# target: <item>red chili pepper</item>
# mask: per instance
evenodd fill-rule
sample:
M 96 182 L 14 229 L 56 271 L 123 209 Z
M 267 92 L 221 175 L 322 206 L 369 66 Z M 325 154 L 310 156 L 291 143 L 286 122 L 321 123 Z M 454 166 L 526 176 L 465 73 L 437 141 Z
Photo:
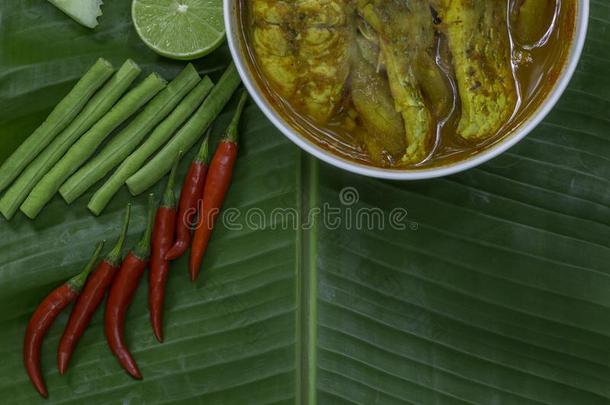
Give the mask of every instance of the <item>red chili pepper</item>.
M 151 236 L 155 211 L 154 195 L 150 194 L 149 199 L 148 218 L 147 227 L 141 239 L 134 249 L 128 253 L 111 285 L 106 307 L 104 322 L 105 333 L 110 349 L 124 369 L 135 379 L 141 379 L 142 377 L 137 365 L 127 347 L 124 337 L 124 323 L 126 314 L 149 260 Z
M 61 338 L 58 348 L 58 366 L 60 374 L 64 374 L 67 369 L 72 354 L 78 342 L 103 299 L 110 284 L 121 262 L 122 256 L 122 252 L 128 228 L 131 208 L 131 204 L 128 204 L 120 236 L 115 246 L 89 277 L 82 292 L 78 298 L 73 308 L 67 325 Z
M 174 260 L 182 256 L 189 247 L 191 240 L 191 229 L 194 224 L 197 212 L 197 203 L 203 193 L 206 176 L 208 170 L 209 130 L 208 135 L 205 137 L 198 154 L 191 164 L 183 185 L 180 196 L 176 227 L 176 239 L 173 245 L 164 258 L 168 260 Z
M 229 126 L 225 135 L 218 146 L 211 163 L 205 184 L 198 224 L 193 240 L 189 264 L 189 270 L 192 281 L 196 280 L 211 236 L 215 221 L 219 213 L 230 185 L 235 162 L 237 157 L 238 145 L 238 124 L 247 99 L 247 93 L 243 91 L 236 112 Z
M 45 398 L 49 396 L 42 375 L 40 367 L 40 355 L 42 342 L 48 330 L 56 318 L 70 303 L 76 299 L 84 285 L 89 274 L 94 267 L 98 259 L 105 242 L 99 242 L 97 246 L 94 254 L 82 272 L 70 279 L 59 287 L 52 291 L 41 303 L 37 308 L 29 322 L 26 330 L 24 342 L 24 362 L 26 370 L 36 390 Z
M 174 191 L 176 173 L 180 157 L 179 157 L 174 164 L 167 183 L 167 186 L 162 199 L 161 205 L 157 210 L 153 231 L 152 242 L 152 250 L 150 263 L 149 284 L 149 307 L 151 322 L 154 334 L 159 342 L 163 342 L 163 307 L 167 277 L 169 269 L 169 262 L 164 257 L 173 243 L 176 224 L 176 201 Z

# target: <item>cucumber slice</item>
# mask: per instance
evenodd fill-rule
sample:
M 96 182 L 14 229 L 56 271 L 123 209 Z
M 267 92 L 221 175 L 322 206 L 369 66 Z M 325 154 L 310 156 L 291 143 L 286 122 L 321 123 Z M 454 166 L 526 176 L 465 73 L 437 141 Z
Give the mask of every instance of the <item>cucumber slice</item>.
M 102 15 L 101 5 L 103 4 L 103 0 L 47 0 L 52 4 L 58 8 L 79 23 L 89 28 L 95 28 L 98 24 L 97 18 Z

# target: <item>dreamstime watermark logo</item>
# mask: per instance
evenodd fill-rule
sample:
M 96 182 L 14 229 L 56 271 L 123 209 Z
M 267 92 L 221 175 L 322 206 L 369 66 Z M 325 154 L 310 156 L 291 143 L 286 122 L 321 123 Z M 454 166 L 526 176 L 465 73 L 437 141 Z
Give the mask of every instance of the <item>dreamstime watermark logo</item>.
M 197 211 L 193 210 L 187 212 L 182 220 L 192 229 L 204 226 L 210 228 L 219 220 L 225 228 L 232 231 L 269 229 L 274 230 L 311 230 L 315 225 L 323 227 L 329 230 L 383 230 L 388 228 L 395 230 L 410 230 L 414 231 L 418 229 L 418 223 L 408 218 L 408 211 L 403 207 L 397 207 L 387 210 L 376 207 L 368 207 L 361 203 L 360 192 L 354 187 L 344 187 L 339 194 L 339 205 L 328 202 L 303 210 L 296 208 L 276 207 L 269 212 L 257 207 L 245 209 L 233 207 L 227 207 L 222 210 L 213 209 L 199 222 L 196 217 L 196 212 L 203 212 L 201 201 Z

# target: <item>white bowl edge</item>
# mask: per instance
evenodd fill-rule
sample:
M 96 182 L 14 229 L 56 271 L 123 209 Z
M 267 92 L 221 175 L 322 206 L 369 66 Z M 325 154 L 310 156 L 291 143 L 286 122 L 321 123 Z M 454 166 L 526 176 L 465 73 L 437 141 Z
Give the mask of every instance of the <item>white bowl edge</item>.
M 553 89 L 528 120 L 517 128 L 514 133 L 487 149 L 470 158 L 454 163 L 442 166 L 426 169 L 407 170 L 378 168 L 358 163 L 339 157 L 308 140 L 291 127 L 274 109 L 260 93 L 251 76 L 239 43 L 238 37 L 236 9 L 238 0 L 224 0 L 224 18 L 228 43 L 233 60 L 244 84 L 253 99 L 269 120 L 288 138 L 300 148 L 319 159 L 331 165 L 353 173 L 376 178 L 395 180 L 421 180 L 447 176 L 467 170 L 482 164 L 505 152 L 519 142 L 541 123 L 555 106 L 565 91 L 575 72 L 581 57 L 587 35 L 590 4 L 590 0 L 579 0 L 576 15 L 576 21 L 571 49 L 566 63 Z

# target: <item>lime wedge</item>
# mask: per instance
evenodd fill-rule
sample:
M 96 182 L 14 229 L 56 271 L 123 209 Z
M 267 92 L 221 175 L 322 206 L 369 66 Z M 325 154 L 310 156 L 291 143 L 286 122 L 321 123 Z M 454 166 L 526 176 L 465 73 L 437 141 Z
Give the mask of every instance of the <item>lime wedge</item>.
M 102 0 L 47 0 L 52 4 L 79 23 L 89 28 L 94 28 L 98 25 L 97 18 L 102 15 L 101 6 L 103 4 Z
M 213 51 L 223 42 L 225 35 L 225 30 L 223 21 L 222 0 L 132 0 L 132 19 L 139 36 L 152 50 L 161 55 L 169 58 L 181 60 L 192 60 L 203 56 Z

